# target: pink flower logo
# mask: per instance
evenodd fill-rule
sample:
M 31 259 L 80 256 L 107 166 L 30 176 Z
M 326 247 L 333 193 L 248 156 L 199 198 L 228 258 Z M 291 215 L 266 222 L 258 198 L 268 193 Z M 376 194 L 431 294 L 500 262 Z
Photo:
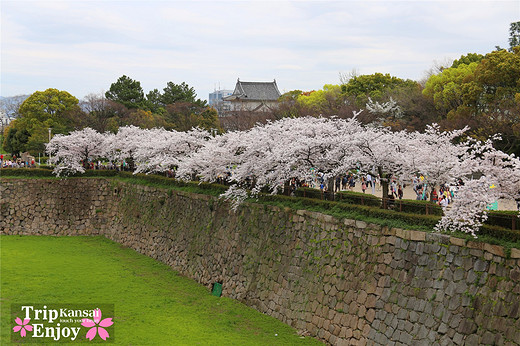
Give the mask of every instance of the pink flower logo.
M 24 318 L 23 323 L 21 319 L 17 317 L 15 320 L 15 321 L 18 325 L 14 327 L 13 326 L 13 331 L 16 332 L 20 331 L 20 335 L 21 337 L 25 337 L 26 335 L 26 331 L 32 331 L 33 329 L 34 328 L 30 325 L 27 324 L 30 322 L 30 319 L 25 319 Z
M 109 337 L 109 333 L 102 327 L 110 327 L 113 323 L 112 318 L 108 318 L 101 320 L 102 313 L 100 309 L 96 309 L 94 312 L 94 320 L 87 319 L 85 318 L 81 324 L 81 325 L 85 327 L 90 328 L 87 333 L 86 336 L 87 339 L 92 340 L 98 333 L 101 339 L 105 340 Z

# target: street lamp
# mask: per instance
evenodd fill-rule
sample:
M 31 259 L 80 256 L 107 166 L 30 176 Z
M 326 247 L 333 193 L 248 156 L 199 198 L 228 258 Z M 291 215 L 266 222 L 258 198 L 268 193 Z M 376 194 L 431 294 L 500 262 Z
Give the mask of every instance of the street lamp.
M 52 128 L 48 128 L 49 139 L 48 141 L 50 144 L 51 138 L 51 132 Z M 50 151 L 49 152 L 49 157 L 48 161 L 49 159 L 48 165 L 50 164 L 51 156 L 52 158 Z

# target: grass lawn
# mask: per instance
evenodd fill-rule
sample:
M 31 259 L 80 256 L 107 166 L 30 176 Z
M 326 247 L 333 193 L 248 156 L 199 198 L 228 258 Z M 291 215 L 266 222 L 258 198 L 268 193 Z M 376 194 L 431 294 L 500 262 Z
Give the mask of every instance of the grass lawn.
M 206 288 L 174 272 L 170 267 L 102 237 L 0 236 L 1 282 L 1 345 L 10 343 L 13 324 L 10 314 L 11 304 L 22 303 L 54 303 L 58 302 L 75 304 L 96 303 L 115 304 L 114 329 L 116 344 L 131 345 L 298 345 L 322 344 L 315 339 L 298 337 L 295 330 L 275 319 L 231 299 L 214 297 Z

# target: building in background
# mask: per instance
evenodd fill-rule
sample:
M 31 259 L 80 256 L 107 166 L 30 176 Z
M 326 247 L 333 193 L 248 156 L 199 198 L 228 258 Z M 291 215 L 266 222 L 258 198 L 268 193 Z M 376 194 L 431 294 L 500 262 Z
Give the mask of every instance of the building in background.
M 215 90 L 214 92 L 209 94 L 209 100 L 208 102 L 209 106 L 214 107 L 217 111 L 220 117 L 221 116 L 222 116 L 227 112 L 231 110 L 231 102 L 229 101 L 224 101 L 223 99 L 228 96 L 232 95 L 233 91 L 234 90 Z
M 281 94 L 274 79 L 272 82 L 249 82 L 241 81 L 238 79 L 233 93 L 229 96 L 223 98 L 224 101 L 230 102 L 231 106 L 229 113 L 234 114 L 245 112 L 268 112 L 278 107 L 278 100 Z
M 2 131 L 2 134 L 5 128 L 13 119 L 12 119 L 2 110 L 0 110 L 0 131 Z

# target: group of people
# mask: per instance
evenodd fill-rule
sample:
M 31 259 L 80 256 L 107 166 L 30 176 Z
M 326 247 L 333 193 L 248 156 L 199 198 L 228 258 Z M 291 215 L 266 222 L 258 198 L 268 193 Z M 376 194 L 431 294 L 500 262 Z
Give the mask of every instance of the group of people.
M 121 162 L 114 163 L 110 161 L 106 163 L 101 162 L 100 160 L 96 161 L 88 160 L 90 161 L 84 162 L 86 161 L 81 161 L 82 166 L 86 169 L 95 170 L 109 170 L 126 171 L 130 171 L 131 169 L 129 164 L 124 160 L 120 161 Z
M 4 160 L 4 156 L 2 153 L 0 156 L 0 167 L 3 168 L 35 168 L 36 166 L 34 159 L 27 161 L 21 159 L 15 156 L 14 155 L 12 159 Z
M 338 192 L 342 190 L 348 190 L 353 191 L 356 185 L 357 179 L 356 175 L 350 172 L 346 174 L 336 177 L 334 187 L 334 191 Z M 369 187 L 372 189 L 372 193 L 375 193 L 376 183 L 379 183 L 379 179 L 376 177 L 374 177 L 370 174 L 360 175 L 359 179 L 361 184 L 361 188 L 364 194 Z M 323 181 L 320 183 L 323 184 Z

